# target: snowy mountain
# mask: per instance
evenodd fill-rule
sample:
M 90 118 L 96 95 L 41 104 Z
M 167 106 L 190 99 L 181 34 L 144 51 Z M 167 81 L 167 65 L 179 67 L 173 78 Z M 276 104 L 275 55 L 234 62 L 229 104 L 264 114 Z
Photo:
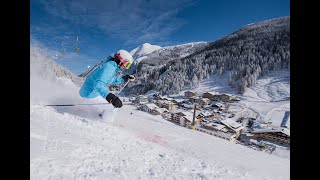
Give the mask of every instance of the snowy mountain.
M 151 90 L 159 91 L 162 94 L 178 94 L 182 89 L 189 88 L 193 88 L 199 85 L 199 82 L 215 74 L 219 75 L 225 72 L 229 73 L 227 81 L 229 86 L 236 89 L 238 93 L 244 93 L 248 87 L 252 86 L 260 76 L 266 75 L 270 72 L 289 68 L 290 64 L 290 17 L 282 17 L 245 26 L 232 34 L 210 43 L 204 47 L 191 52 L 183 47 L 179 50 L 173 48 L 172 51 L 166 51 L 160 52 L 162 48 L 148 55 L 148 59 L 143 59 L 137 68 L 136 72 L 136 76 L 138 80 L 130 85 L 126 92 L 132 94 L 143 94 Z M 180 56 L 184 52 L 190 52 L 187 56 Z M 163 73 L 167 73 L 165 78 L 160 78 Z
M 154 46 L 147 43 L 143 45 L 136 48 L 129 53 L 134 54 L 134 59 L 136 56 L 135 62 L 133 65 L 126 73 L 130 74 L 135 73 L 141 69 L 141 68 L 145 68 L 152 69 L 153 66 L 159 65 L 163 65 L 169 61 L 173 59 L 177 59 L 182 58 L 192 53 L 202 49 L 208 45 L 208 43 L 206 42 L 194 42 L 190 43 L 178 45 L 162 47 L 158 46 Z M 143 49 L 144 45 L 146 50 L 142 51 L 142 53 L 138 50 Z
M 140 46 L 130 51 L 130 54 L 133 56 L 134 62 L 130 68 L 125 72 L 128 74 L 132 74 L 136 68 L 139 63 L 144 59 L 147 59 L 148 57 L 147 55 L 161 48 L 161 46 L 156 45 L 152 45 L 149 43 L 145 43 Z
M 169 46 L 163 47 L 153 52 L 148 54 L 147 58 L 144 58 L 143 61 L 139 61 L 146 65 L 151 66 L 156 66 L 165 64 L 169 61 L 173 60 L 173 59 L 177 60 L 187 56 L 204 48 L 210 44 L 207 42 L 191 42 L 193 43 L 188 43 L 179 45 Z M 140 66 L 139 69 L 143 66 Z
M 149 43 L 144 43 L 144 44 L 136 48 L 131 51 L 130 50 L 130 54 L 134 57 L 133 58 L 136 60 L 152 52 L 161 48 L 161 46 L 156 45 L 152 45 Z
M 133 105 L 126 105 L 122 108 L 107 112 L 115 119 L 111 122 L 101 120 L 98 115 L 103 109 L 113 109 L 110 105 L 58 107 L 45 107 L 44 104 L 77 104 L 106 102 L 102 97 L 91 99 L 82 98 L 78 95 L 79 87 L 72 78 L 77 77 L 67 72 L 65 68 L 52 62 L 31 49 L 30 58 L 30 87 L 30 179 L 108 179 L 112 177 L 112 179 L 250 179 L 290 179 L 290 160 L 288 156 L 284 157 L 255 150 L 203 133 L 175 125 L 159 116 L 155 116 L 138 110 Z M 268 83 L 269 79 L 264 79 L 262 85 Z M 255 90 L 259 91 L 259 86 Z

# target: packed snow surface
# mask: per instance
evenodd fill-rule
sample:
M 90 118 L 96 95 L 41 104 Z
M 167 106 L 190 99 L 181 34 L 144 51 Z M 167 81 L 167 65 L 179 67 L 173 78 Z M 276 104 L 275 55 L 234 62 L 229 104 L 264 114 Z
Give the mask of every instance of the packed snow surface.
M 250 179 L 254 180 L 263 179 L 290 179 L 290 158 L 282 157 L 251 149 L 239 144 L 227 141 L 216 137 L 175 125 L 159 116 L 155 116 L 138 110 L 133 105 L 125 105 L 121 108 L 109 112 L 114 118 L 113 122 L 100 119 L 98 115 L 103 109 L 112 109 L 112 105 L 84 105 L 60 107 L 53 107 L 43 106 L 47 104 L 74 104 L 107 103 L 103 98 L 87 99 L 80 97 L 78 93 L 80 87 L 68 78 L 58 77 L 57 73 L 53 73 L 51 67 L 38 64 L 52 61 L 30 48 L 30 69 L 30 179 L 159 179 Z M 260 98 L 269 99 L 261 93 Z

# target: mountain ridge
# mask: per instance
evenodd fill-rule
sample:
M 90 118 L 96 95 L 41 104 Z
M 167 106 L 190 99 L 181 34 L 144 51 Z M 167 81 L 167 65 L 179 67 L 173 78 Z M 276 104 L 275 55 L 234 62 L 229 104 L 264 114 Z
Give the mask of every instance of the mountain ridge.
M 221 74 L 224 72 L 229 72 L 229 85 L 234 88 L 240 93 L 245 92 L 246 88 L 254 84 L 257 78 L 265 75 L 272 71 L 284 69 L 288 69 L 290 65 L 290 17 L 281 17 L 244 26 L 238 30 L 218 40 L 208 43 L 208 45 L 197 50 L 184 57 L 178 56 L 166 56 L 167 60 L 161 63 L 156 57 L 152 60 L 147 59 L 142 61 L 137 67 L 136 74 L 138 80 L 135 84 L 131 84 L 125 92 L 129 94 L 143 94 L 152 89 L 158 91 L 162 94 L 172 94 L 179 93 L 183 88 L 190 87 L 196 87 L 200 81 L 208 77 L 213 74 Z M 158 79 L 163 72 L 170 71 L 165 79 Z

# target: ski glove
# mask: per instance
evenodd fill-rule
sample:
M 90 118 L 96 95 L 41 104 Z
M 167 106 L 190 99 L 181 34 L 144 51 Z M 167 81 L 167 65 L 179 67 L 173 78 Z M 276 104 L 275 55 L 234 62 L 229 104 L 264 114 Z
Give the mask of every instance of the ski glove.
M 135 79 L 136 78 L 132 75 L 126 75 L 122 77 L 124 79 L 124 83 L 125 83 L 129 80 L 130 81 L 134 81 Z
M 121 108 L 122 106 L 122 101 L 116 96 L 112 93 L 110 93 L 106 96 L 106 100 L 110 103 L 112 103 L 112 105 L 116 108 Z

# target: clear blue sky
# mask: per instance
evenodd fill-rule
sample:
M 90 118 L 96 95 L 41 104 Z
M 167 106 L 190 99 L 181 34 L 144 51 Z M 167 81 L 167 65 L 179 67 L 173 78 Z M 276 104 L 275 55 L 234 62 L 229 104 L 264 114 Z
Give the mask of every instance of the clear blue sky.
M 77 74 L 85 71 L 88 65 L 92 66 L 109 55 L 120 49 L 124 49 L 130 51 L 144 43 L 163 46 L 175 45 L 192 42 L 205 41 L 214 41 L 235 31 L 241 27 L 247 24 L 285 16 L 290 16 L 290 0 L 284 0 L 185 0 L 58 0 L 54 1 L 42 0 L 30 0 L 30 27 L 31 45 L 37 45 L 45 47 L 50 55 L 55 57 L 56 61 L 64 65 Z M 77 35 L 80 52 L 76 54 L 74 50 Z M 59 53 L 63 46 L 65 49 L 65 53 Z

